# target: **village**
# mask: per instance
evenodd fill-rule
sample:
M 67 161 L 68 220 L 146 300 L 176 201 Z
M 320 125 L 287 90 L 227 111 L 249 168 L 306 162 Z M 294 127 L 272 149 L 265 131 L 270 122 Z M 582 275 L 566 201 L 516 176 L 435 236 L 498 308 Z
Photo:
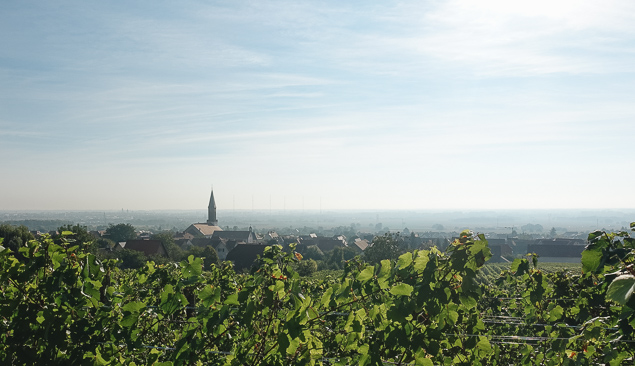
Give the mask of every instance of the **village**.
M 397 242 L 402 252 L 417 249 L 427 249 L 434 246 L 443 250 L 460 235 L 457 231 L 437 231 L 415 232 L 405 228 L 397 232 L 383 232 L 380 224 L 375 232 L 360 230 L 354 227 L 344 227 L 328 229 L 322 229 L 318 232 L 302 233 L 279 233 L 273 230 L 253 230 L 251 226 L 245 230 L 221 228 L 217 215 L 216 201 L 212 190 L 208 205 L 206 222 L 192 223 L 184 231 L 156 233 L 146 230 L 134 230 L 131 225 L 118 224 L 132 232 L 123 240 L 117 237 L 112 237 L 108 230 L 95 230 L 89 232 L 98 242 L 107 243 L 99 246 L 99 250 L 106 256 L 120 257 L 123 251 L 127 253 L 136 252 L 137 265 L 150 258 L 168 260 L 176 249 L 181 253 L 191 252 L 197 254 L 213 249 L 217 258 L 216 262 L 230 261 L 236 271 L 248 270 L 268 245 L 278 244 L 287 249 L 290 243 L 296 243 L 296 250 L 310 260 L 316 260 L 319 265 L 316 269 L 340 269 L 342 264 L 337 260 L 347 260 L 359 255 L 363 256 L 366 249 L 373 246 L 374 238 L 387 234 Z M 585 233 L 573 232 L 556 233 L 554 229 L 547 236 L 543 233 L 517 233 L 514 227 L 511 232 L 502 234 L 493 232 L 485 233 L 492 255 L 490 262 L 495 263 L 510 262 L 529 253 L 536 253 L 542 262 L 579 263 L 582 252 L 587 244 Z M 42 233 L 32 232 L 37 235 Z

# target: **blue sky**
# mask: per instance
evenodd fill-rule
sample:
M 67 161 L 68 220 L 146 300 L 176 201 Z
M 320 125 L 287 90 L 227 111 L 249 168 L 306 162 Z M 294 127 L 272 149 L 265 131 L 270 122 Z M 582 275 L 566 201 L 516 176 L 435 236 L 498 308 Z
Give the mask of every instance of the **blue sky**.
M 490 0 L 426 1 L 238 1 L 2 2 L 0 15 L 0 209 L 204 209 L 213 183 L 219 208 L 301 209 L 385 209 L 634 208 L 635 110 L 635 4 L 631 1 L 543 1 L 521 2 Z

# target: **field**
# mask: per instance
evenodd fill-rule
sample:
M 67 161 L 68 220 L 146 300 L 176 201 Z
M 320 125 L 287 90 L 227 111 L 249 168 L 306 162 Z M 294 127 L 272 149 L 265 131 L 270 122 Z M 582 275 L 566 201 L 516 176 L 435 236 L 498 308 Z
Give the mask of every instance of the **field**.
M 513 263 L 487 263 L 481 268 L 477 278 L 479 283 L 487 285 L 492 285 L 501 275 L 504 271 L 508 271 Z M 541 263 L 538 259 L 538 264 L 536 268 L 545 273 L 552 273 L 565 272 L 569 275 L 582 275 L 582 263 Z

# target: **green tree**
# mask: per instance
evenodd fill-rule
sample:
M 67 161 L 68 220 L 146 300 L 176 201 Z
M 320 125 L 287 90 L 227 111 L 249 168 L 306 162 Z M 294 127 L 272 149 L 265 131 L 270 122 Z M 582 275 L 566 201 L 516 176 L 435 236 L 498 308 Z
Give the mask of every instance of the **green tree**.
M 316 272 L 318 267 L 316 261 L 312 259 L 304 259 L 297 263 L 297 271 L 299 275 L 304 276 L 309 276 L 315 272 Z
M 544 228 L 539 224 L 534 224 L 528 223 L 528 224 L 521 226 L 521 228 L 523 231 L 524 232 L 534 233 L 535 232 L 539 233 L 544 231 Z
M 549 233 L 551 238 L 555 238 L 557 235 L 557 233 L 555 227 L 551 227 L 553 228 L 549 231 L 551 232 Z
M 143 267 L 148 259 L 143 252 L 128 249 L 124 249 L 117 252 L 117 257 L 122 261 L 121 268 L 126 269 L 137 269 Z
M 100 249 L 103 249 L 110 250 L 114 249 L 116 243 L 108 238 L 103 238 L 103 237 L 95 240 L 95 246 Z
M 336 247 L 330 251 L 325 254 L 325 262 L 327 262 L 327 268 L 332 269 L 344 269 L 344 261 L 350 260 L 356 257 L 358 253 L 357 251 L 351 248 L 347 247 Z
M 163 245 L 167 252 L 169 258 L 173 261 L 180 261 L 183 256 L 182 250 L 175 243 L 173 234 L 170 232 L 161 232 L 163 233 L 153 234 L 152 239 L 161 241 Z
M 6 224 L 2 224 L 0 227 L 0 238 L 4 239 L 2 245 L 6 248 L 8 248 L 15 252 L 17 252 L 19 248 L 25 245 L 29 240 L 33 240 L 34 236 L 32 235 L 27 227 L 23 225 L 18 226 L 14 226 Z
M 213 247 L 208 245 L 205 248 L 201 247 L 193 246 L 186 251 L 183 252 L 183 257 L 187 258 L 191 255 L 198 258 L 203 258 L 203 264 L 205 269 L 210 270 L 212 266 L 220 265 L 220 261 L 218 255 L 216 251 Z
M 219 258 L 217 253 L 215 249 L 211 246 L 206 246 L 202 253 L 202 257 L 204 258 L 204 268 L 209 270 L 213 266 L 217 266 L 219 263 Z
M 130 224 L 125 224 L 121 223 L 116 225 L 110 224 L 106 230 L 106 235 L 108 235 L 108 238 L 116 243 L 119 242 L 124 242 L 136 238 L 136 234 L 134 226 Z
M 311 245 L 306 247 L 306 248 L 302 254 L 304 258 L 309 259 L 319 260 L 323 260 L 325 256 L 323 252 L 315 245 Z
M 369 263 L 376 264 L 385 259 L 393 260 L 398 258 L 404 251 L 398 239 L 394 236 L 387 233 L 387 234 L 380 236 L 374 238 L 372 245 L 365 249 L 364 253 L 364 257 Z
M 94 238 L 89 232 L 86 227 L 78 224 L 74 225 L 68 224 L 62 226 L 58 228 L 59 235 L 56 241 L 61 241 L 63 237 L 65 241 L 69 242 L 73 245 L 87 246 L 88 251 L 94 253 L 97 249 Z M 66 232 L 71 232 L 71 235 L 62 235 Z

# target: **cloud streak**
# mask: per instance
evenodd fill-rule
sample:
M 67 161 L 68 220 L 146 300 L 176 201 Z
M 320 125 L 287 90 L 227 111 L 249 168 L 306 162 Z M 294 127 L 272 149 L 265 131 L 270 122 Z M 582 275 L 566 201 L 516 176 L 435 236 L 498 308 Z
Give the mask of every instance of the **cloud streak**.
M 321 194 L 339 208 L 369 208 L 368 195 L 382 193 L 381 208 L 517 205 L 550 202 L 553 207 L 575 206 L 573 194 L 566 194 L 568 181 L 595 163 L 618 168 L 632 155 L 634 72 L 635 6 L 627 1 L 574 1 L 521 3 L 490 0 L 452 0 L 435 2 L 357 3 L 294 1 L 219 3 L 191 1 L 182 4 L 131 2 L 107 5 L 98 3 L 19 3 L 7 5 L 0 21 L 0 66 L 0 169 L 16 178 L 0 194 L 0 202 L 41 202 L 41 208 L 66 208 L 50 197 L 81 191 L 88 210 L 93 199 L 108 203 L 116 193 L 107 185 L 126 191 L 127 208 L 145 208 L 148 200 L 134 196 L 141 183 L 122 184 L 114 177 L 125 177 L 126 182 L 167 181 L 155 189 L 178 190 L 195 203 L 193 186 L 208 188 L 211 181 L 228 194 L 243 196 L 294 195 L 314 200 Z M 35 170 L 68 184 L 34 193 Z M 94 183 L 104 197 L 92 197 L 84 187 L 86 172 L 108 176 L 107 184 Z M 632 198 L 623 198 L 628 187 L 619 183 L 606 206 L 635 205 Z M 599 198 L 606 194 L 595 179 L 587 179 L 588 199 Z M 464 185 L 462 171 L 474 172 L 479 178 Z M 529 197 L 513 198 L 513 190 L 503 184 L 511 184 Z M 168 197 L 164 207 L 189 208 Z M 568 179 L 536 179 L 547 174 Z M 627 170 L 623 181 L 631 181 L 635 176 Z M 239 181 L 249 171 L 249 179 Z

